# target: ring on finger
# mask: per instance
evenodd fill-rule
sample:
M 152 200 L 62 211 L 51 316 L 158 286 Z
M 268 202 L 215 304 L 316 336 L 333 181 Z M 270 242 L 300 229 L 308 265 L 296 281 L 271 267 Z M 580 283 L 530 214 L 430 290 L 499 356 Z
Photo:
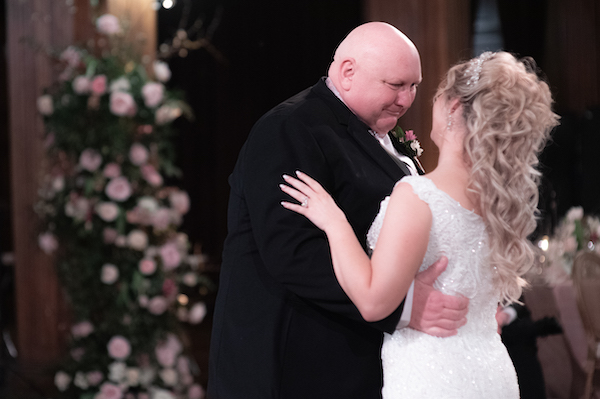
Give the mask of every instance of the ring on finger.
M 306 196 L 305 196 L 302 201 L 301 206 L 307 208 L 308 206 L 308 202 L 309 198 Z

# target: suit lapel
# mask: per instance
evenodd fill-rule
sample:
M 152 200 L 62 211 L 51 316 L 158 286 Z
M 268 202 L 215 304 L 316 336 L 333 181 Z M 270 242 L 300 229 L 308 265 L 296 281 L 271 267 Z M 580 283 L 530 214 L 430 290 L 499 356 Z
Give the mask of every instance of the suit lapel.
M 369 132 L 369 128 L 364 123 L 360 121 L 355 116 L 349 120 L 348 129 L 349 134 L 354 138 L 374 161 L 378 163 L 383 170 L 393 179 L 398 180 L 403 176 L 410 174 L 406 166 L 397 164 L 392 157 L 380 144 Z
M 401 166 L 396 163 L 392 157 L 369 132 L 369 127 L 358 119 L 339 98 L 336 97 L 327 86 L 323 77 L 313 88 L 313 91 L 327 102 L 337 118 L 339 123 L 346 126 L 349 134 L 372 159 L 394 180 L 398 180 L 404 176 L 410 174 L 406 166 Z

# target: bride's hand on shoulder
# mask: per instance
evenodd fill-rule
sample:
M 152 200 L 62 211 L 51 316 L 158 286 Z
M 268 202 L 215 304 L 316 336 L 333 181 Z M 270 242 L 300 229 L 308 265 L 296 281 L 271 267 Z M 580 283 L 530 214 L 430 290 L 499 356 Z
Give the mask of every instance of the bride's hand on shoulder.
M 299 203 L 294 203 L 282 200 L 281 205 L 285 208 L 305 216 L 320 229 L 324 231 L 334 226 L 338 223 L 347 223 L 346 217 L 342 210 L 339 208 L 331 196 L 318 182 L 302 172 L 296 171 L 297 178 L 287 175 L 283 175 L 283 178 L 288 185 L 280 184 L 280 189 Z

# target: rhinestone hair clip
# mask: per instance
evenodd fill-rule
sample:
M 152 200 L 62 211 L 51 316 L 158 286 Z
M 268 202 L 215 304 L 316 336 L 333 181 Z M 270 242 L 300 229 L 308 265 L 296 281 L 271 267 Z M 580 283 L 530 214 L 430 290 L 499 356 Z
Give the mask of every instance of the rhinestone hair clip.
M 467 82 L 467 86 L 475 85 L 478 81 L 480 76 L 481 71 L 483 62 L 491 58 L 495 54 L 489 51 L 481 54 L 481 55 L 470 62 L 469 67 L 465 71 L 464 76 L 469 78 Z

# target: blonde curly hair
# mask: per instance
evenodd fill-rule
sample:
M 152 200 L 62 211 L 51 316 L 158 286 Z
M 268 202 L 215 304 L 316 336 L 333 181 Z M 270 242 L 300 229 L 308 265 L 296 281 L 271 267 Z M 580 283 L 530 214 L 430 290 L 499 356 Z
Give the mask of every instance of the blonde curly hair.
M 490 265 L 496 270 L 497 285 L 501 300 L 504 304 L 518 300 L 526 283 L 522 276 L 534 263 L 534 250 L 527 238 L 535 229 L 536 221 L 540 172 L 536 169 L 539 154 L 544 147 L 552 128 L 558 124 L 558 117 L 551 109 L 553 100 L 548 85 L 536 76 L 534 60 L 519 61 L 508 52 L 498 52 L 486 55 L 456 65 L 449 70 L 436 95 L 451 99 L 458 99 L 462 105 L 466 132 L 464 142 L 464 157 L 470 168 L 468 188 L 470 194 L 478 205 L 487 228 L 490 250 Z

